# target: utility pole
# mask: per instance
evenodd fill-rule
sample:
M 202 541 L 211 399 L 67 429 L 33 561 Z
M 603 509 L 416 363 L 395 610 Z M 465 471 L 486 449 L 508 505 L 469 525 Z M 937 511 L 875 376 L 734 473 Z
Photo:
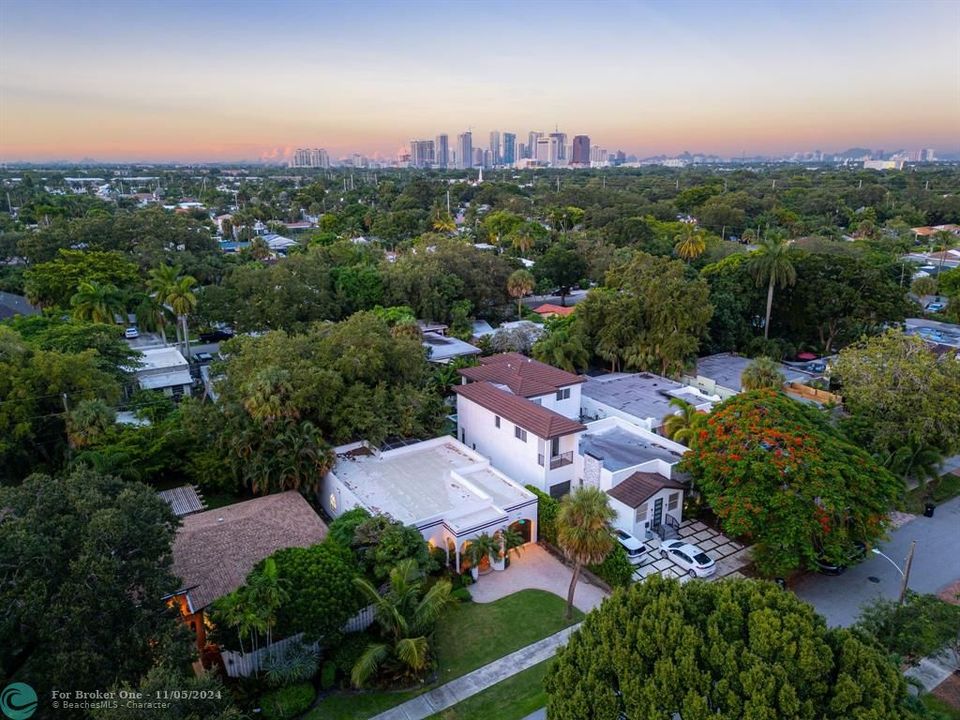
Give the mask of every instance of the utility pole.
M 905 563 L 899 599 L 899 605 L 904 605 L 912 563 L 915 551 L 916 541 L 913 540 L 908 554 Z
M 446 194 L 446 203 L 448 217 L 451 213 L 450 202 L 450 193 L 449 189 L 447 189 Z

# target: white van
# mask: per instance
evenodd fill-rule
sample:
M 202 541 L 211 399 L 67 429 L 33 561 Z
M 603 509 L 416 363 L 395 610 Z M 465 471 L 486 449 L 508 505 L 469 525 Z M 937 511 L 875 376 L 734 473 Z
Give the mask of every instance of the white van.
M 638 565 L 642 562 L 642 557 L 646 549 L 645 545 L 630 534 L 620 529 L 615 529 L 613 534 L 624 549 L 631 564 Z

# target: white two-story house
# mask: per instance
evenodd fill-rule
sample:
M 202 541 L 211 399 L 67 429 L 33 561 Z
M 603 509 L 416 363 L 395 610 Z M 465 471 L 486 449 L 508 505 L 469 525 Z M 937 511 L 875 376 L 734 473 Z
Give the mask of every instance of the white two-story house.
M 576 477 L 574 462 L 577 452 L 579 435 L 586 427 L 579 422 L 581 377 L 525 357 L 516 352 L 482 358 L 480 366 L 460 369 L 465 383 L 455 388 L 457 398 L 458 436 L 461 442 L 490 459 L 493 465 L 520 482 L 531 485 L 556 497 L 566 494 Z

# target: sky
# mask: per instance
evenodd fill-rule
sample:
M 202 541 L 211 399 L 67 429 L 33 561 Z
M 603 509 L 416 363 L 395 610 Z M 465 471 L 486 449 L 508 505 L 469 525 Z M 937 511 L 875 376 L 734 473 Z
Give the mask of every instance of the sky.
M 589 135 L 594 144 L 643 156 L 697 151 L 729 156 L 867 147 L 875 149 L 960 148 L 960 0 L 805 2 L 621 2 L 617 0 L 529 2 L 441 2 L 281 0 L 164 0 L 0 0 L 0 160 L 203 161 L 281 159 L 298 147 L 324 147 L 336 158 L 355 152 L 391 158 L 413 138 L 426 138 L 473 129 L 475 146 L 486 146 L 490 129 L 519 133 L 521 141 L 531 129 Z

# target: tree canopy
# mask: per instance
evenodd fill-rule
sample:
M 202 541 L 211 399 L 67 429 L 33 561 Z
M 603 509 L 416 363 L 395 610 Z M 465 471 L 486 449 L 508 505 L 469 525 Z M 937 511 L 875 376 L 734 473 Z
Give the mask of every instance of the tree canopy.
M 625 591 L 618 591 L 585 619 L 583 625 L 558 652 L 545 680 L 548 716 L 554 720 L 580 720 L 584 718 L 681 718 L 688 720 L 818 720 L 826 717 L 871 720 L 904 720 L 907 686 L 897 666 L 878 648 L 847 629 L 829 629 L 809 605 L 771 583 L 746 580 L 683 584 L 653 576 Z
M 812 568 L 819 557 L 843 563 L 856 542 L 870 543 L 882 536 L 887 512 L 901 490 L 900 482 L 868 454 L 831 425 L 820 412 L 772 390 L 744 392 L 719 405 L 698 432 L 697 440 L 678 466 L 690 474 L 695 487 L 699 488 L 728 533 L 754 541 L 754 561 L 763 573 L 781 575 L 797 569 Z

